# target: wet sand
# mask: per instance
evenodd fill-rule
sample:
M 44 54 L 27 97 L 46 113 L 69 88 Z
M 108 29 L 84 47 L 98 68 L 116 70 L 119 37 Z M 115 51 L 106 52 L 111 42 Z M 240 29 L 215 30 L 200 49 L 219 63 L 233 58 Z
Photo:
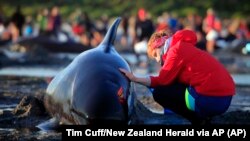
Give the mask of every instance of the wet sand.
M 43 97 L 47 84 L 47 80 L 43 78 L 22 77 L 0 77 L 0 140 L 61 140 L 61 134 L 57 132 L 47 132 L 41 131 L 35 126 L 40 123 L 49 119 L 50 117 L 44 108 L 43 103 Z M 233 99 L 232 103 L 228 111 L 224 114 L 220 116 L 216 117 L 212 120 L 212 124 L 216 124 L 223 125 L 225 124 L 250 125 L 250 87 L 237 87 L 237 95 Z M 141 113 L 143 124 L 177 125 L 190 124 L 188 121 L 177 115 L 173 113 L 169 113 L 166 115 L 162 115 L 162 107 L 155 103 L 150 92 L 143 86 L 136 84 L 136 90 L 138 99 L 148 108 L 152 111 L 157 113 L 150 113 L 146 111 Z

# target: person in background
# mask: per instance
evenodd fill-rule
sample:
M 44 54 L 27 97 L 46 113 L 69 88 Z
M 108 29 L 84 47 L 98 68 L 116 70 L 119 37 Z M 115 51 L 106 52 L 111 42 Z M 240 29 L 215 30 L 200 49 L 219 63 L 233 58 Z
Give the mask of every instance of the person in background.
M 207 14 L 203 22 L 203 27 L 202 27 L 204 32 L 206 33 L 206 49 L 209 53 L 213 53 L 216 47 L 216 40 L 218 39 L 220 31 L 221 31 L 221 22 L 220 20 L 216 15 L 215 11 L 211 8 L 210 7 L 207 11 Z
M 137 60 L 137 64 L 141 66 L 147 66 L 149 61 L 145 61 L 144 57 L 142 57 L 146 54 L 147 50 L 147 43 L 150 37 L 154 31 L 155 29 L 153 22 L 150 18 L 150 16 L 149 12 L 144 9 L 145 8 L 140 8 L 138 11 L 137 17 L 135 25 L 135 30 L 136 36 L 134 47 L 134 51 L 136 55 Z M 148 59 L 147 57 L 146 59 Z
M 152 20 L 147 17 L 147 13 L 148 14 L 146 10 L 142 8 L 140 9 L 139 9 L 136 23 L 135 28 L 137 41 L 139 42 L 143 40 L 147 40 L 148 42 L 148 40 L 154 31 L 154 26 Z
M 223 114 L 229 108 L 233 95 L 235 95 L 235 85 L 233 79 L 224 67 L 213 57 L 208 53 L 199 49 L 195 46 L 197 39 L 195 32 L 188 30 L 179 30 L 173 35 L 170 33 L 163 31 L 155 32 L 151 37 L 148 43 L 148 48 L 147 52 L 149 57 L 154 59 L 162 65 L 158 76 L 138 77 L 133 74 L 133 73 L 120 68 L 121 72 L 132 81 L 142 84 L 152 89 L 153 87 L 152 93 L 155 100 L 166 109 L 168 109 L 182 116 L 190 121 L 194 125 L 202 125 L 210 123 L 211 118 L 217 115 Z
M 55 6 L 51 9 L 50 17 L 49 15 L 47 26 L 47 30 L 51 32 L 56 32 L 60 31 L 62 21 L 61 20 L 60 11 L 59 7 Z
M 32 18 L 31 16 L 27 16 L 26 19 L 26 20 L 23 31 L 23 35 L 24 37 L 28 37 L 32 36 L 34 31 L 33 27 Z
M 39 28 L 40 31 L 38 31 L 42 34 L 46 32 L 47 30 L 48 22 L 49 14 L 49 10 L 46 8 L 45 8 L 41 10 L 37 17 L 37 19 L 39 26 L 40 30 Z
M 10 19 L 11 23 L 15 24 L 14 25 L 18 29 L 18 33 L 19 35 L 17 36 L 22 36 L 22 30 L 23 26 L 25 23 L 25 17 L 22 12 L 21 10 L 21 6 L 19 6 L 21 5 L 17 6 L 16 10 L 11 17 L 11 21 Z

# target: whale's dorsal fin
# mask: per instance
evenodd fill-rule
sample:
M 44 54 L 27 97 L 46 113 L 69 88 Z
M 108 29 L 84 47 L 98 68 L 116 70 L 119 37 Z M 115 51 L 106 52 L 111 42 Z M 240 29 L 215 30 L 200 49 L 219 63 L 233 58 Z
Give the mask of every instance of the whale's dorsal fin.
M 100 46 L 103 46 L 104 48 L 104 52 L 106 53 L 110 52 L 111 47 L 114 45 L 115 37 L 116 39 L 117 29 L 121 20 L 120 16 L 119 18 L 116 19 L 111 26 L 105 36 L 103 40 L 100 44 Z

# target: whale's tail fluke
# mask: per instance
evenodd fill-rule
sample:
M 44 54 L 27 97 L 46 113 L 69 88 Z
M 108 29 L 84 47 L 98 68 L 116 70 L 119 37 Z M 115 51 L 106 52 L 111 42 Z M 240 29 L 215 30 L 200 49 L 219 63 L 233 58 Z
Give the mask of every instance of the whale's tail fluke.
M 100 44 L 100 45 L 104 47 L 104 49 L 105 53 L 111 52 L 110 51 L 111 47 L 115 44 L 114 43 L 116 36 L 117 29 L 119 25 L 120 21 L 121 23 L 121 19 L 119 16 L 113 23 L 106 34 L 103 40 Z

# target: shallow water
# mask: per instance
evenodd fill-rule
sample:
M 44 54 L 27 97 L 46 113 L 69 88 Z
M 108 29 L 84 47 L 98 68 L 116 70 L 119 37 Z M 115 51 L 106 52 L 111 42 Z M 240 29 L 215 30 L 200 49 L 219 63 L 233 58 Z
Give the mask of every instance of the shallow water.
M 47 66 L 46 65 L 24 66 L 17 66 L 5 67 L 0 69 L 0 76 L 13 76 L 44 77 L 52 77 L 54 76 L 64 68 L 67 64 L 60 66 L 55 66 L 51 65 Z M 250 67 L 249 68 L 250 57 L 247 57 L 241 56 L 242 59 L 238 59 L 236 55 L 236 59 L 232 59 L 232 56 L 226 57 L 222 57 L 218 56 L 218 60 L 220 57 L 222 61 L 226 67 L 228 67 L 229 71 L 234 71 L 230 73 L 232 74 L 231 75 L 237 85 L 245 85 L 250 86 Z M 135 65 L 139 62 L 138 61 L 135 55 L 130 53 L 123 53 L 125 54 L 121 54 L 124 59 L 128 61 L 132 68 L 134 73 L 137 75 L 145 75 L 149 73 L 147 69 L 147 65 L 143 67 L 139 67 Z M 63 58 L 67 57 L 71 59 L 72 61 L 77 55 L 78 54 L 73 54 L 61 53 L 56 55 L 59 58 Z M 146 65 L 148 62 L 147 57 L 143 54 L 141 58 L 141 62 L 146 62 Z M 150 73 L 151 74 L 155 75 L 156 70 L 155 69 L 158 69 L 154 63 L 154 65 L 150 67 L 154 67 L 154 71 L 154 73 Z M 249 73 L 243 73 L 239 70 L 243 70 Z M 237 72 L 238 69 L 238 74 Z
M 0 71 L 0 75 L 5 76 L 20 76 L 37 77 L 52 77 L 56 75 L 62 68 L 53 68 L 37 67 L 9 67 L 5 68 L 2 68 Z
M 8 105 L 4 104 L 0 104 L 0 115 L 2 110 L 2 112 L 5 111 L 13 111 L 14 109 L 17 105 L 18 104 L 12 104 Z

